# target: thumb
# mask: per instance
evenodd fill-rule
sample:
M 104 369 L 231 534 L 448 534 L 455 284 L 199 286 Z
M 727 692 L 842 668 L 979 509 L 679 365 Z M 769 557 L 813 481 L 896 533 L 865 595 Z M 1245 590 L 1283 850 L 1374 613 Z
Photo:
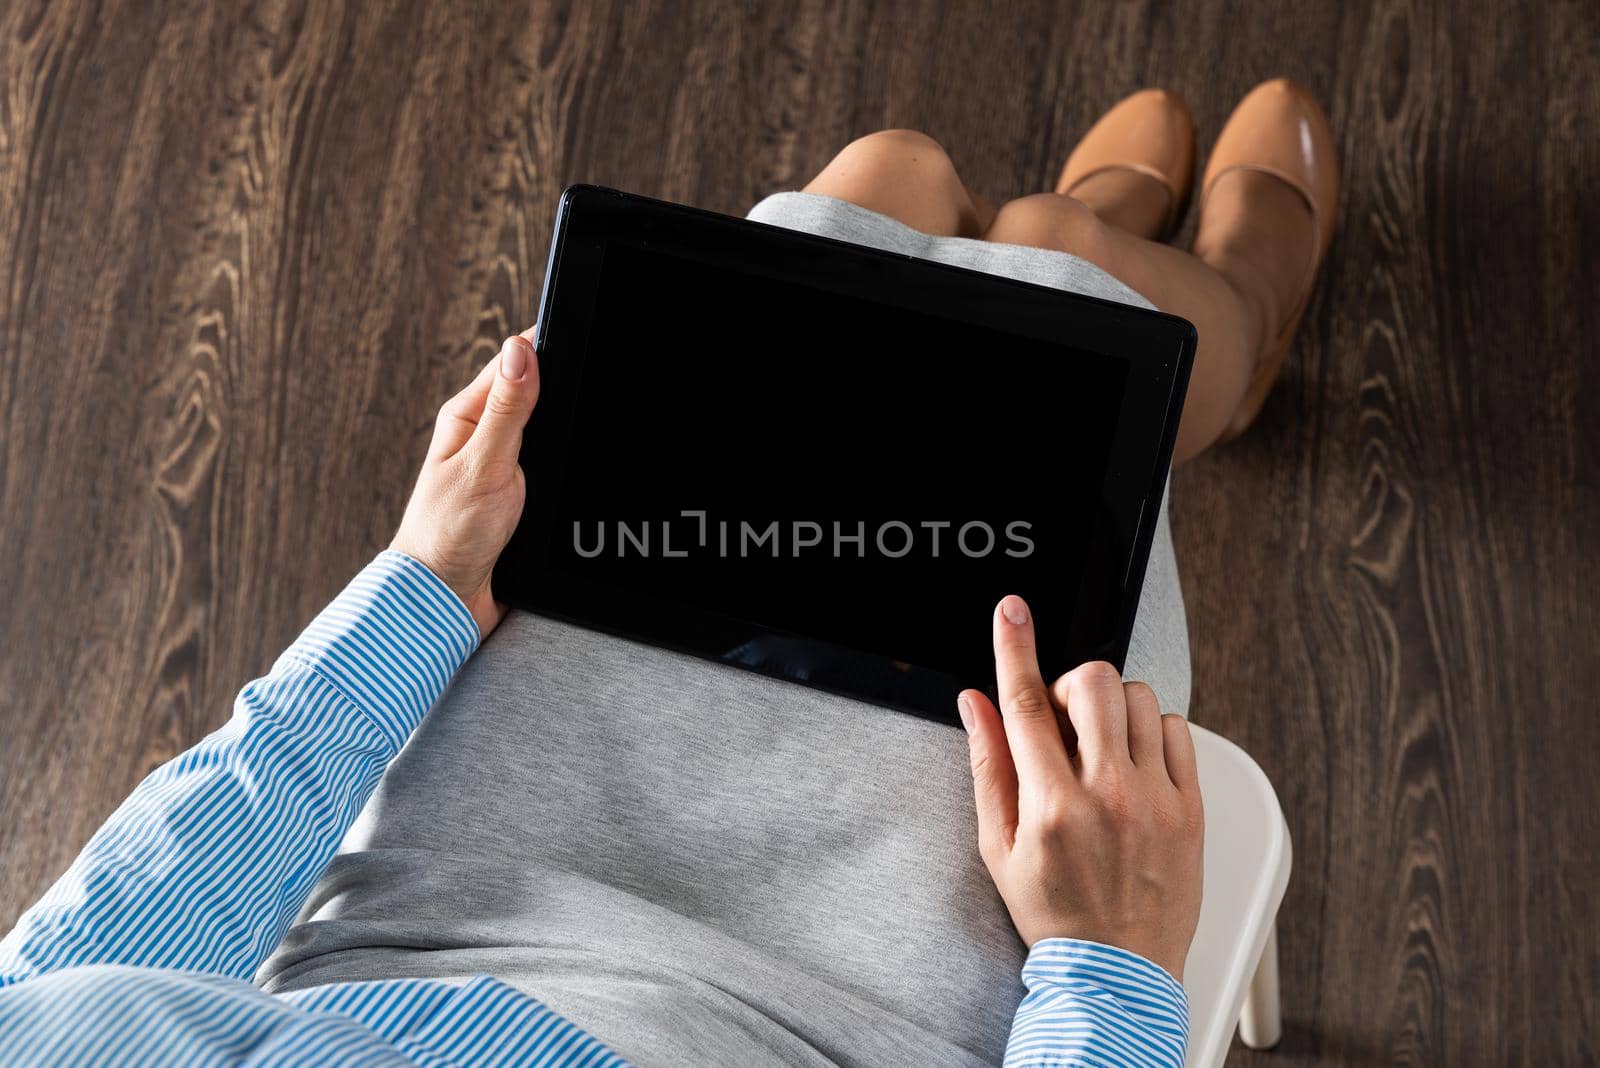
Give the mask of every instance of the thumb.
M 513 336 L 505 340 L 498 358 L 497 366 L 482 413 L 466 447 L 475 451 L 485 462 L 515 465 L 519 455 L 523 430 L 538 398 L 539 388 L 538 368 L 531 343 L 521 336 Z

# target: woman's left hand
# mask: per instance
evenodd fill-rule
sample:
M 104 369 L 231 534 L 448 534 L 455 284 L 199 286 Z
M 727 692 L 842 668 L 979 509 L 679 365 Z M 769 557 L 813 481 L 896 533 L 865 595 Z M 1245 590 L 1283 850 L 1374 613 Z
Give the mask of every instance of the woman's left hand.
M 479 374 L 474 381 L 441 408 L 427 456 L 391 549 L 407 554 L 427 567 L 458 596 L 470 612 L 485 638 L 505 615 L 506 607 L 494 601 L 489 584 L 493 567 L 520 520 L 525 498 L 525 480 L 518 462 L 524 428 L 539 396 L 539 376 L 530 330 L 505 341 L 499 354 Z

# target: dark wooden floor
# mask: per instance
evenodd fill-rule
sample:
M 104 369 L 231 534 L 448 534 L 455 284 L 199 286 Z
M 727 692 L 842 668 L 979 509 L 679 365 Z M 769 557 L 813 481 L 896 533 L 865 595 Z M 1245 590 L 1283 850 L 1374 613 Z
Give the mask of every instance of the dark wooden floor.
M 222 721 L 233 696 L 393 531 L 437 403 L 533 314 L 556 193 L 571 180 L 597 181 L 730 212 L 805 178 L 851 137 L 882 126 L 920 126 L 946 142 L 974 185 L 1000 197 L 1039 190 L 1095 115 L 1132 88 L 1159 83 L 1188 94 L 1206 139 L 1255 80 L 1289 72 L 1326 100 L 1347 160 L 1344 223 L 1288 372 L 1253 433 L 1177 476 L 1173 512 L 1195 649 L 1196 718 L 1245 745 L 1278 783 L 1296 845 L 1282 939 L 1288 1034 L 1278 1054 L 1239 1063 L 1580 1064 L 1599 1059 L 1600 709 L 1596 707 L 1600 411 L 1600 7 L 1588 2 L 1450 7 L 1419 3 L 1225 4 L 952 5 L 632 3 L 227 4 L 10 0 L 0 18 L 0 930 L 43 889 L 138 778 Z

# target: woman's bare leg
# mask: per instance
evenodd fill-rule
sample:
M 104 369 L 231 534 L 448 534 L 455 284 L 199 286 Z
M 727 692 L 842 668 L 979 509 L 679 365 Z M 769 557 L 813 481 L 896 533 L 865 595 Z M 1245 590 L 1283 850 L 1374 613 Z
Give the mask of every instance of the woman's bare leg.
M 1107 217 L 1128 217 L 1127 205 L 1136 198 L 1132 190 L 1116 190 L 1117 179 L 1132 186 L 1151 180 L 1130 172 L 1099 184 L 1109 207 L 1104 218 L 1095 203 L 1048 192 L 1003 204 L 984 237 L 989 240 L 1057 249 L 1078 255 L 1118 278 L 1162 309 L 1193 322 L 1200 338 L 1174 454 L 1174 464 L 1187 462 L 1219 439 L 1239 407 L 1262 353 L 1290 313 L 1315 228 L 1308 209 L 1297 193 L 1276 178 L 1245 172 L 1226 175 L 1213 189 L 1206 211 L 1236 215 L 1240 224 L 1217 229 L 1230 235 L 1226 245 L 1196 248 L 1192 255 L 1109 224 Z
M 993 204 L 965 187 L 945 150 L 929 136 L 912 130 L 887 130 L 861 137 L 844 148 L 804 190 L 849 201 L 890 217 L 925 233 L 947 236 L 978 237 L 988 228 L 996 213 Z
M 1282 235 L 1310 233 L 1310 214 L 1296 193 L 1275 179 L 1248 173 L 1229 175 L 1213 189 L 1206 211 L 1236 213 L 1247 225 L 1225 228 L 1232 236 L 1227 247 L 1197 248 L 1193 255 L 1152 241 L 1139 231 L 1156 226 L 1159 215 L 1145 177 L 1135 174 L 1101 176 L 1077 190 L 1078 199 L 1050 193 L 1021 198 L 996 210 L 964 185 L 945 151 L 928 136 L 903 129 L 872 134 L 848 145 L 805 189 L 856 203 L 929 233 L 986 239 L 1066 251 L 1096 264 L 1165 310 L 1194 322 L 1200 340 L 1173 462 L 1191 460 L 1220 437 L 1239 405 L 1263 349 L 1287 314 L 1304 266 L 1304 246 Z

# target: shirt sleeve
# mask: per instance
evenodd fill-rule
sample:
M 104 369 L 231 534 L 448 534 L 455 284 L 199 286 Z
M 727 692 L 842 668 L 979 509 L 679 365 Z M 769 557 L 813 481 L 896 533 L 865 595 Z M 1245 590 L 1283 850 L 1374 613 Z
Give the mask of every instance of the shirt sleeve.
M 1162 968 L 1139 955 L 1111 946 L 1077 939 L 1056 938 L 1039 941 L 1032 947 L 1021 974 L 1027 991 L 1016 1013 L 1004 1060 L 1005 1068 L 1044 1066 L 1140 1066 L 1183 1067 L 1188 1034 L 1188 998 L 1182 986 Z
M 236 698 L 230 722 L 147 777 L 99 830 L 62 877 L 0 943 L 0 987 L 65 968 L 91 964 L 118 964 L 191 970 L 248 979 L 279 942 L 385 769 L 480 640 L 476 624 L 460 600 L 422 564 L 391 550 L 369 564 L 276 662 L 268 676 L 249 683 Z

